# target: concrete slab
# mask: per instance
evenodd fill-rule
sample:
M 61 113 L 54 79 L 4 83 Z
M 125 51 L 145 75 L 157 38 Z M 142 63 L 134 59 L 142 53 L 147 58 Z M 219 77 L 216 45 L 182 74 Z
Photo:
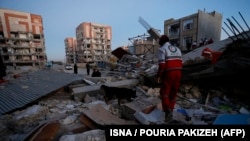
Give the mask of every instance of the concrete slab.
M 151 113 L 146 114 L 142 112 L 136 112 L 134 115 L 137 120 L 142 124 L 146 125 L 155 124 L 163 124 L 164 122 L 165 117 L 165 113 L 160 109 L 156 107 L 157 108 L 152 109 L 154 110 L 150 112 Z
M 100 91 L 100 86 L 102 85 L 90 85 L 92 86 L 88 86 L 73 88 L 72 91 L 75 101 L 80 101 L 84 98 L 86 94 L 95 93 L 99 91 Z M 103 83 L 108 86 L 119 87 L 132 87 L 136 86 L 139 82 L 139 80 L 135 79 L 126 79 L 128 80 L 114 81 L 116 82 Z
M 126 120 L 125 120 L 115 116 L 115 115 L 112 114 L 104 108 L 101 104 L 98 104 L 94 106 L 87 110 L 88 109 L 85 109 L 82 111 L 88 118 L 93 120 L 93 121 L 99 125 L 103 126 L 108 125 L 132 125 L 139 124 L 134 121 Z
M 158 105 L 157 106 L 161 103 L 161 100 L 157 97 L 150 97 L 146 98 L 142 97 L 144 98 L 136 99 L 135 101 L 128 103 L 127 103 L 124 105 L 131 109 L 135 111 L 136 112 L 140 112 L 150 107 Z M 160 106 L 159 108 L 161 108 Z

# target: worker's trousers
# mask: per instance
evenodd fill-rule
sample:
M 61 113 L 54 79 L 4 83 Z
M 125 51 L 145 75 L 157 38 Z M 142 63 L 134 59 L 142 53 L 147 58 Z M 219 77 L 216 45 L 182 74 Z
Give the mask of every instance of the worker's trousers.
M 182 71 L 180 70 L 170 70 L 165 72 L 162 81 L 162 85 L 160 90 L 160 94 L 162 102 L 162 107 L 163 111 L 172 111 L 174 108 L 176 101 L 176 99 L 180 83 L 182 74 Z

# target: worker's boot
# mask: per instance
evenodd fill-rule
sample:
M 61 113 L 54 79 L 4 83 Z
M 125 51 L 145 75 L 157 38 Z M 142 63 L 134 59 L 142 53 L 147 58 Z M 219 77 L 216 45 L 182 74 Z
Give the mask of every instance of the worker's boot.
M 172 120 L 172 111 L 170 110 L 166 110 L 165 113 L 165 122 L 168 122 Z

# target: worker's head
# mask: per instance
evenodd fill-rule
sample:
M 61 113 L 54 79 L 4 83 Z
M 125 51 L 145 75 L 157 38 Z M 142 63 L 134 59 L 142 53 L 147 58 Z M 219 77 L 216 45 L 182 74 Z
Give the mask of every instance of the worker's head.
M 162 35 L 159 40 L 159 42 L 160 46 L 164 45 L 165 43 L 169 41 L 169 39 L 167 35 Z

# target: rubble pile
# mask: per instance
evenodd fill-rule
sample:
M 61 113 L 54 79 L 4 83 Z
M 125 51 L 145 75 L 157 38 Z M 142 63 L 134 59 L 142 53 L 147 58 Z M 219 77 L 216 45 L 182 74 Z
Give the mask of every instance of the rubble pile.
M 54 135 L 54 139 L 62 140 L 82 138 L 94 140 L 105 140 L 104 134 L 92 134 L 86 135 L 88 131 L 97 132 L 96 129 L 102 129 L 99 125 L 105 126 L 111 122 L 114 124 L 163 124 L 161 116 L 163 115 L 160 104 L 159 91 L 159 87 L 151 87 L 140 84 L 136 85 L 138 98 L 131 102 L 124 101 L 121 107 L 118 106 L 117 100 L 113 99 L 108 106 L 104 101 L 101 91 L 87 94 L 82 101 L 76 101 L 71 96 L 65 97 L 65 95 L 71 95 L 71 91 L 67 92 L 64 89 L 54 94 L 25 109 L 1 116 L 0 125 L 1 123 L 0 136 L 3 138 L 15 140 L 17 139 L 34 138 L 34 133 L 39 132 L 34 129 L 53 123 L 57 123 L 60 125 Z M 174 124 L 214 124 L 218 115 L 225 114 L 249 114 L 248 106 L 230 99 L 220 91 L 211 89 L 209 90 L 205 90 L 197 85 L 192 83 L 187 83 L 181 85 L 173 117 Z M 82 119 L 83 114 L 84 115 L 91 118 L 92 122 L 98 125 L 90 126 L 90 122 Z M 138 112 L 146 113 L 142 119 L 138 119 Z M 68 86 L 72 89 L 80 85 L 78 84 Z M 98 81 L 103 85 L 106 81 Z M 155 111 L 151 106 L 156 106 Z M 98 119 L 100 113 L 102 119 Z M 143 123 L 139 121 L 143 119 Z

